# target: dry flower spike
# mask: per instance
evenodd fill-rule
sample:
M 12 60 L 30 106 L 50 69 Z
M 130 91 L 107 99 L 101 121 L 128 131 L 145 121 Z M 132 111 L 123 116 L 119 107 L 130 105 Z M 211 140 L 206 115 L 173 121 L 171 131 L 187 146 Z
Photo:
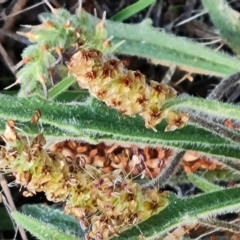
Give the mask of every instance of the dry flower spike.
M 165 101 L 176 97 L 176 91 L 169 86 L 163 83 L 158 83 L 154 81 L 150 81 L 150 86 L 146 82 L 146 77 L 138 71 L 126 70 L 120 60 L 114 59 L 104 59 L 104 55 L 99 51 L 95 49 L 89 49 L 87 50 L 81 49 L 75 53 L 67 64 L 69 70 L 69 74 L 74 76 L 81 88 L 88 89 L 91 94 L 100 100 L 105 102 L 109 106 L 118 110 L 122 113 L 131 116 L 138 114 L 145 120 L 145 126 L 156 131 L 155 126 L 165 118 L 169 124 L 166 129 L 168 131 L 172 131 L 183 127 L 187 122 L 189 117 L 188 114 L 180 114 L 161 108 Z
M 16 176 L 16 182 L 26 188 L 24 196 L 30 196 L 38 192 L 45 192 L 47 199 L 54 202 L 66 202 L 66 212 L 74 215 L 79 221 L 84 222 L 86 226 L 91 226 L 89 237 L 96 239 L 106 239 L 112 236 L 116 236 L 126 229 L 145 220 L 165 208 L 168 204 L 168 194 L 157 189 L 143 189 L 140 185 L 129 178 L 130 174 L 124 173 L 124 166 L 103 172 L 103 169 L 93 165 L 91 161 L 95 160 L 97 151 L 90 146 L 79 145 L 71 141 L 58 144 L 60 145 L 64 154 L 58 151 L 58 147 L 46 151 L 43 147 L 45 143 L 44 135 L 41 133 L 29 142 L 25 138 L 19 137 L 15 139 L 8 139 L 5 147 L 0 148 L 0 168 L 4 170 L 10 171 Z M 130 156 L 136 156 L 141 154 L 135 149 L 131 152 L 129 149 L 124 151 L 120 151 L 120 155 L 116 154 L 111 155 L 110 162 L 115 167 L 121 163 L 121 156 L 126 159 Z M 9 120 L 6 126 L 7 132 L 15 128 L 15 123 Z M 113 146 L 110 150 L 110 146 L 105 153 L 109 154 L 119 150 L 117 146 Z M 84 155 L 87 150 L 88 154 L 84 160 Z M 110 167 L 109 162 L 106 168 Z M 100 151 L 102 146 L 98 146 Z M 162 155 L 159 151 L 158 156 Z

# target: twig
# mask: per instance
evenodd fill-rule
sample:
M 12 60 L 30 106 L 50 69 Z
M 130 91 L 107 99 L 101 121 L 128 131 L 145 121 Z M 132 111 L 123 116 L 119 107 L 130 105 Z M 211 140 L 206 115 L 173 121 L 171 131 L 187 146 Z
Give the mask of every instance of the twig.
M 18 0 L 17 2 L 16 0 L 14 7 L 13 7 L 11 12 L 10 15 L 14 16 L 22 10 L 26 5 L 28 1 L 29 0 Z M 3 26 L 2 29 L 7 30 L 13 29 L 12 28 L 16 20 L 16 18 L 12 17 L 11 18 L 7 20 L 9 21 L 5 21 Z M 2 42 L 4 40 L 5 36 L 0 36 L 0 42 Z
M 9 69 L 11 70 L 14 75 L 15 73 L 14 68 L 14 64 L 10 57 L 9 57 L 7 53 L 3 47 L 1 43 L 4 41 L 5 37 L 5 35 L 0 35 L 0 52 L 3 57 L 4 60 Z M 20 0 L 16 1 L 14 6 L 12 9 L 11 14 L 13 14 L 20 11 L 24 8 L 28 1 L 29 0 Z M 8 19 L 8 21 L 5 21 L 2 28 L 4 30 L 8 30 L 12 29 L 13 26 L 15 22 L 16 18 L 12 17 L 13 18 Z
M 169 84 L 171 80 L 173 75 L 174 75 L 176 69 L 176 65 L 172 64 L 174 65 L 170 65 L 168 70 L 165 74 L 161 82 L 162 83 Z
M 18 34 L 10 32 L 9 30 L 0 29 L 0 33 L 13 39 L 16 41 L 20 42 L 26 45 L 30 45 L 31 43 L 27 38 Z
M 17 211 L 17 210 L 14 203 L 12 196 L 6 181 L 2 174 L 0 172 L 0 183 L 4 193 L 6 197 L 11 211 Z M 28 240 L 25 230 L 20 226 L 18 227 L 19 231 L 19 232 L 23 240 Z
M 22 13 L 30 10 L 37 7 L 38 6 L 44 4 L 44 3 L 42 0 L 40 3 L 34 4 L 34 5 L 24 9 L 18 12 L 14 12 L 14 13 L 8 15 L 1 18 L 0 19 L 1 20 L 5 20 L 9 18 L 13 17 Z
M 13 74 L 15 75 L 15 70 L 14 65 L 12 60 L 7 53 L 3 47 L 1 43 L 0 44 L 0 53 L 2 56 L 6 64 Z

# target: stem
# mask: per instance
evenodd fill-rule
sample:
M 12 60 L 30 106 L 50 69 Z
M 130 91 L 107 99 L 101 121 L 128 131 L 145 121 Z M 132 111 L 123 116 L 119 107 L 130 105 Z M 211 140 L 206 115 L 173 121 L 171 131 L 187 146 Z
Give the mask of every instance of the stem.
M 221 137 L 231 141 L 236 144 L 236 143 L 240 144 L 240 135 L 235 132 L 237 131 L 233 131 L 230 129 L 220 125 L 221 124 L 215 124 L 208 121 L 204 118 L 198 117 L 191 115 L 189 118 L 189 122 L 191 122 L 194 124 L 198 125 L 207 130 L 211 132 L 213 132 L 217 135 Z
M 207 99 L 212 100 L 221 100 L 225 93 L 226 94 L 228 92 L 229 88 L 233 86 L 235 84 L 240 80 L 240 72 L 237 72 L 227 77 L 222 80 L 221 81 L 212 91 L 208 96 Z
M 158 188 L 164 185 L 172 176 L 175 172 L 179 165 L 185 152 L 186 151 L 175 151 L 168 161 L 168 163 L 167 165 L 156 178 L 153 179 L 142 185 L 142 187 L 143 189 L 154 186 L 158 186 Z
M 236 233 L 240 233 L 240 229 L 239 225 L 232 223 L 228 223 L 228 222 L 215 219 L 209 219 L 203 220 L 205 219 L 200 219 L 199 221 L 204 224 L 208 226 L 209 226 L 223 230 L 232 231 L 230 232 Z

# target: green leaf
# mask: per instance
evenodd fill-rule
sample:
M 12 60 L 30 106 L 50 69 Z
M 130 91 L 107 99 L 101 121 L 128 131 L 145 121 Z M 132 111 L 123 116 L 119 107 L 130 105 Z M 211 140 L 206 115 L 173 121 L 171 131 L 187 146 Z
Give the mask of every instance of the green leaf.
M 131 117 L 120 114 L 117 110 L 110 108 L 95 99 L 90 98 L 86 101 L 81 103 L 75 102 L 70 105 L 55 102 L 51 102 L 37 97 L 25 98 L 19 98 L 6 95 L 0 95 L 1 108 L 0 109 L 0 132 L 2 133 L 5 129 L 6 121 L 10 119 L 16 120 L 17 126 L 29 136 L 34 136 L 40 132 L 40 126 L 34 125 L 30 121 L 36 109 L 40 109 L 42 115 L 40 119 L 48 145 L 64 140 L 69 139 L 93 143 L 105 142 L 107 144 L 118 142 L 128 145 L 133 145 L 142 146 L 146 145 L 153 146 L 162 146 L 188 150 L 190 149 L 221 158 L 222 161 L 227 158 L 231 158 L 231 160 L 237 162 L 240 157 L 239 146 L 222 138 L 215 135 L 215 134 L 195 126 L 188 125 L 182 129 L 177 130 L 173 132 L 164 132 L 166 125 L 165 121 L 157 126 L 158 133 L 145 128 L 143 119 L 139 116 Z M 224 109 L 228 105 L 230 109 L 233 106 L 222 103 Z M 239 114 L 240 109 L 236 109 L 235 115 Z M 215 101 L 206 101 L 210 103 Z M 217 104 L 219 108 L 222 105 Z
M 128 18 L 142 10 L 150 5 L 156 1 L 157 0 L 140 0 L 135 3 L 123 9 L 116 14 L 112 17 L 111 16 L 111 20 L 116 21 L 123 21 Z
M 27 204 L 22 206 L 22 210 L 24 214 L 32 217 L 44 223 L 49 224 L 56 228 L 60 229 L 64 229 L 64 231 L 71 235 L 82 237 L 84 234 L 77 219 L 70 215 L 65 214 L 62 210 L 42 204 Z
M 190 181 L 197 187 L 207 193 L 210 192 L 217 191 L 222 189 L 222 187 L 216 185 L 210 182 L 204 178 L 195 174 L 191 173 L 188 173 L 187 176 Z
M 226 119 L 231 120 L 239 120 L 240 118 L 240 110 L 239 106 L 231 104 L 227 104 L 220 102 L 216 100 L 208 100 L 201 98 L 192 97 L 188 96 L 190 97 L 179 97 L 169 101 L 164 104 L 163 108 L 165 109 L 169 109 L 182 112 L 191 112 L 195 111 L 199 114 L 206 114 L 209 118 L 213 119 L 222 120 Z
M 191 224 L 198 223 L 198 218 L 205 219 L 211 216 L 215 216 L 219 214 L 227 213 L 236 211 L 240 211 L 240 202 L 239 200 L 240 188 L 235 188 L 231 189 L 226 189 L 196 196 L 182 199 L 176 197 L 172 197 L 170 204 L 158 214 L 154 216 L 142 223 L 137 226 L 130 229 L 121 234 L 119 238 L 112 238 L 118 240 L 124 239 L 135 240 L 142 233 L 148 239 L 156 239 L 165 233 L 166 233 L 175 227 L 189 223 Z
M 240 13 L 234 10 L 229 6 L 228 5 L 227 1 L 223 0 L 214 1 L 210 0 L 202 0 L 202 3 L 205 9 L 209 12 L 211 19 L 212 20 L 214 24 L 220 32 L 220 34 L 225 42 L 239 55 L 240 53 L 240 47 L 239 43 L 240 33 Z
M 113 43 L 117 43 L 124 40 L 126 41 L 116 50 L 116 53 L 142 57 L 149 59 L 154 63 L 166 65 L 178 65 L 181 69 L 192 72 L 215 75 L 218 76 L 226 76 L 238 71 L 240 60 L 223 53 L 214 51 L 213 49 L 209 48 L 185 38 L 181 37 L 177 37 L 168 33 L 154 29 L 151 25 L 151 21 L 148 19 L 139 24 L 127 24 L 109 21 L 106 22 L 106 27 L 109 35 L 114 36 Z M 89 18 L 93 18 L 90 15 Z
M 58 83 L 52 88 L 49 91 L 49 97 L 52 99 L 56 98 L 57 96 L 61 94 L 65 91 L 72 85 L 76 82 L 76 79 L 72 76 L 67 76 Z
M 42 87 L 46 96 L 46 86 L 51 85 L 51 78 L 49 75 L 49 68 L 54 68 L 58 61 L 57 57 L 56 49 L 61 48 L 63 52 L 68 50 L 78 42 L 83 43 L 83 48 L 87 49 L 92 48 L 100 50 L 106 55 L 117 49 L 116 53 L 142 57 L 146 58 L 156 64 L 171 65 L 176 65 L 181 69 L 192 72 L 221 76 L 229 75 L 238 71 L 239 69 L 240 60 L 223 53 L 214 51 L 214 50 L 182 37 L 177 37 L 171 34 L 153 28 L 150 19 L 146 20 L 139 24 L 127 24 L 111 21 L 106 21 L 106 31 L 96 27 L 100 20 L 91 15 L 83 12 L 73 15 L 64 9 L 59 9 L 55 14 L 41 14 L 42 22 L 51 21 L 52 27 L 47 28 L 43 26 L 32 26 L 32 32 L 35 37 L 35 44 L 29 46 L 23 51 L 23 59 L 32 59 L 27 63 L 18 71 L 17 75 L 18 81 L 21 81 L 21 89 L 18 96 L 28 96 L 34 93 L 43 94 Z M 61 87 L 56 86 L 49 95 L 55 97 L 72 83 L 67 81 L 59 84 Z M 112 41 L 113 45 L 109 48 L 104 47 L 103 39 L 114 37 Z M 65 28 L 65 22 L 71 22 L 71 28 Z M 49 46 L 48 52 L 40 50 L 45 46 Z M 79 27 L 81 30 L 81 34 L 75 34 Z
M 197 170 L 196 173 L 197 174 L 201 176 L 208 181 L 213 181 L 217 182 L 224 181 L 230 182 L 228 181 L 238 181 L 239 179 L 239 172 L 233 171 L 237 169 L 229 169 L 225 168 L 223 169 L 217 169 L 209 171 L 207 171 L 204 169 Z M 185 172 L 185 171 L 182 170 L 178 172 L 177 175 L 173 176 L 170 181 L 171 181 L 172 184 L 176 184 L 180 182 L 183 183 L 189 183 L 190 181 L 187 176 Z
M 65 102 L 69 102 L 76 101 L 80 102 L 86 100 L 89 96 L 89 92 L 86 90 L 78 89 L 80 90 L 69 90 L 62 93 L 55 98 L 56 101 Z
M 62 240 L 77 240 L 80 239 L 71 235 L 67 234 L 60 230 L 51 226 L 51 225 L 43 223 L 40 221 L 31 217 L 15 211 L 15 212 L 10 213 L 16 222 L 40 240 L 57 240 L 55 239 Z
M 179 98 L 171 100 L 164 104 L 163 108 L 172 110 L 180 112 L 186 112 L 190 115 L 189 119 L 189 123 L 199 126 L 211 132 L 213 132 L 221 137 L 234 143 L 240 143 L 240 135 L 239 131 L 235 130 L 234 128 L 230 128 L 224 125 L 225 121 L 231 121 L 236 123 L 239 118 L 239 107 L 231 104 L 223 104 L 215 100 L 210 101 L 198 98 L 186 97 L 188 98 Z

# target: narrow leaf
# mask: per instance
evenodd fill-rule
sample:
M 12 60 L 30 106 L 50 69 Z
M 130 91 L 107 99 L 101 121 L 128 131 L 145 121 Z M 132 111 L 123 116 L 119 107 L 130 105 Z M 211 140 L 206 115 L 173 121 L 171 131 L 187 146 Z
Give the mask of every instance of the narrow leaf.
M 45 204 L 27 204 L 22 206 L 22 210 L 24 214 L 32 217 L 44 223 L 49 224 L 59 229 L 64 229 L 64 231 L 72 235 L 79 236 L 77 237 L 82 237 L 84 234 L 77 219 L 72 216 L 73 215 L 66 214 L 62 211 L 59 209 L 44 205 Z
M 75 78 L 72 76 L 67 76 L 67 77 L 63 79 L 52 88 L 49 91 L 49 97 L 52 99 L 56 98 L 59 95 L 65 91 L 72 85 L 76 82 Z
M 226 189 L 183 199 L 173 197 L 169 206 L 160 212 L 159 214 L 152 217 L 144 222 L 139 224 L 138 227 L 134 227 L 126 231 L 120 235 L 120 237 L 114 239 L 118 240 L 125 239 L 136 240 L 138 236 L 142 234 L 149 239 L 156 239 L 168 231 L 180 225 L 197 223 L 199 218 L 203 219 L 207 219 L 208 217 L 240 210 L 240 202 L 239 200 L 240 188 L 235 188 L 231 189 Z
M 154 0 L 140 0 L 135 3 L 123 9 L 116 14 L 111 18 L 111 20 L 116 21 L 123 21 L 128 18 L 135 14 L 144 9 L 156 1 Z
M 240 53 L 239 39 L 240 37 L 240 13 L 232 9 L 228 4 L 226 0 L 220 0 L 216 1 L 208 0 L 202 0 L 203 5 L 205 9 L 209 12 L 211 18 L 214 24 L 218 29 L 224 41 L 226 41 L 233 50 L 239 55 Z
M 155 146 L 162 146 L 174 148 L 195 150 L 215 156 L 229 157 L 238 162 L 240 157 L 239 146 L 223 139 L 210 132 L 195 126 L 188 125 L 182 129 L 171 132 L 163 132 L 167 124 L 163 122 L 157 126 L 158 133 L 145 128 L 142 118 L 138 117 L 132 117 L 121 115 L 117 110 L 111 109 L 102 103 L 94 99 L 89 99 L 88 101 L 71 105 L 49 101 L 39 98 L 34 97 L 30 98 L 18 98 L 6 95 L 0 95 L 1 108 L 0 109 L 0 133 L 5 130 L 6 121 L 10 119 L 16 120 L 17 126 L 23 130 L 28 136 L 32 136 L 38 134 L 40 130 L 39 126 L 32 124 L 31 119 L 36 109 L 40 109 L 42 115 L 40 119 L 48 144 L 51 144 L 68 139 L 88 142 L 93 143 L 105 142 L 107 144 L 115 143 L 117 141 L 129 145 L 135 145 L 140 146 L 144 145 Z
M 189 113 L 194 111 L 201 115 L 207 114 L 209 121 L 210 119 L 225 120 L 227 119 L 232 120 L 239 120 L 240 118 L 240 110 L 239 106 L 227 103 L 223 103 L 215 100 L 208 100 L 200 98 L 193 97 L 189 97 L 183 98 L 180 97 L 169 101 L 164 104 L 163 108 L 168 109 L 184 112 L 189 112 Z
M 191 72 L 215 75 L 218 76 L 225 76 L 238 71 L 240 60 L 233 58 L 226 54 L 217 52 L 210 48 L 204 46 L 185 38 L 175 36 L 166 32 L 157 30 L 152 27 L 150 20 L 146 20 L 141 23 L 133 25 L 109 21 L 106 21 L 106 27 L 109 35 L 114 36 L 113 43 L 117 43 L 125 39 L 125 42 L 115 51 L 120 54 L 135 55 L 149 59 L 154 63 L 166 65 L 168 66 L 173 64 L 178 66 L 182 69 Z
M 210 192 L 217 191 L 222 189 L 221 187 L 214 184 L 210 182 L 204 178 L 192 173 L 188 173 L 187 176 L 190 181 L 197 187 L 207 193 Z
M 55 239 L 62 240 L 77 240 L 78 238 L 67 234 L 58 229 L 54 228 L 50 225 L 43 223 L 31 217 L 20 213 L 15 211 L 15 212 L 10 213 L 16 222 L 32 234 L 40 240 L 57 240 Z

